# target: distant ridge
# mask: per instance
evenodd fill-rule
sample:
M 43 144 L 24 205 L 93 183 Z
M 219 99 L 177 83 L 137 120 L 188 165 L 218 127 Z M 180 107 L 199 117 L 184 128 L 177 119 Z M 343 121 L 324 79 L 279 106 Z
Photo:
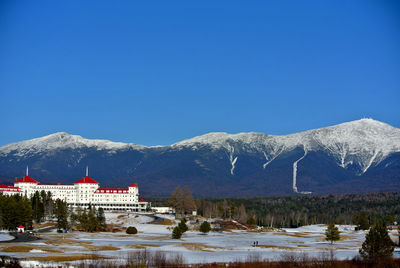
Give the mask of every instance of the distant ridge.
M 176 185 L 188 185 L 195 194 L 217 196 L 289 194 L 299 192 L 328 193 L 375 191 L 384 191 L 400 185 L 400 129 L 394 127 L 382 122 L 367 118 L 332 126 L 286 135 L 270 135 L 252 132 L 248 133 L 230 134 L 222 132 L 210 133 L 166 146 L 146 146 L 102 140 L 93 140 L 62 132 L 55 133 L 44 137 L 10 144 L 0 147 L 0 173 L 7 177 L 21 176 L 26 165 L 30 166 L 32 176 L 44 182 L 69 182 L 81 176 L 85 165 L 89 164 L 94 174 L 110 185 L 120 184 L 133 179 L 139 183 L 145 193 L 161 195 L 168 195 Z

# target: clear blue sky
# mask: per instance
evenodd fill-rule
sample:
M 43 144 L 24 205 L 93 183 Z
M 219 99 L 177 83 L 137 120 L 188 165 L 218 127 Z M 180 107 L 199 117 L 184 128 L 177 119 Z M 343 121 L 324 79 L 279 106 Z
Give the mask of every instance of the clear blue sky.
M 225 131 L 231 133 L 254 131 L 270 134 L 286 134 L 362 118 L 368 116 L 400 128 L 400 2 L 380 0 L 324 1 L 172 1 L 86 1 L 3 1 L 0 6 L 0 145 L 63 131 L 89 138 L 100 138 L 149 145 L 167 144 L 213 131 Z

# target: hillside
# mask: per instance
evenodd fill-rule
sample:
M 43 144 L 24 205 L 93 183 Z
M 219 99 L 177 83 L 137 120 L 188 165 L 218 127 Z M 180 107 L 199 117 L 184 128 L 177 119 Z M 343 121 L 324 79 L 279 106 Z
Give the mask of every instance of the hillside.
M 241 133 L 237 134 L 219 133 L 210 133 L 167 146 L 146 147 L 132 143 L 128 144 L 102 140 L 92 140 L 62 132 L 31 140 L 0 146 L 0 174 L 10 179 L 23 176 L 25 168 L 29 164 L 31 175 L 43 183 L 71 183 L 83 176 L 86 165 L 90 166 L 90 175 L 104 186 L 125 186 L 133 182 L 139 183 L 141 193 L 149 195 L 169 195 L 177 185 L 188 185 L 194 194 L 200 196 L 258 196 L 299 193 L 337 193 L 383 191 L 390 191 L 400 187 L 400 129 L 372 119 L 362 119 L 333 126 L 287 135 L 268 135 L 260 133 Z

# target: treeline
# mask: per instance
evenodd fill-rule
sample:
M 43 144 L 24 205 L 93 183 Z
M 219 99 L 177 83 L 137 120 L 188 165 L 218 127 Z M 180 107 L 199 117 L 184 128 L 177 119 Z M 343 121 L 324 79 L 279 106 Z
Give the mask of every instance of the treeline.
M 17 226 L 22 225 L 26 228 L 30 228 L 32 225 L 32 212 L 31 201 L 27 198 L 20 195 L 7 196 L 0 194 L 0 229 L 6 229 L 8 230 L 15 229 Z
M 79 207 L 74 210 L 72 207 L 68 207 L 67 202 L 57 199 L 55 203 L 54 216 L 57 220 L 57 228 L 67 230 L 75 227 L 77 229 L 81 231 L 91 232 L 102 231 L 106 230 L 106 220 L 103 208 L 96 209 L 95 207 L 90 205 L 87 209 L 83 209 Z
M 57 220 L 57 229 L 69 229 L 75 227 L 79 230 L 91 232 L 106 230 L 106 219 L 102 208 L 97 209 L 91 206 L 87 209 L 76 208 L 75 212 L 73 208 L 68 206 L 66 202 L 59 199 L 54 201 L 50 192 L 40 191 L 42 192 L 36 192 L 30 199 L 20 194 L 8 196 L 0 193 L 0 229 L 15 230 L 17 226 L 22 225 L 27 229 L 31 229 L 33 223 L 40 223 L 47 220 Z
M 337 224 L 359 224 L 367 221 L 370 226 L 380 220 L 384 220 L 388 225 L 395 221 L 400 222 L 400 193 L 368 193 L 366 194 L 314 195 L 303 196 L 299 195 L 291 196 L 265 197 L 229 198 L 199 198 L 195 199 L 198 214 L 208 218 L 230 218 L 245 222 L 253 218 L 259 226 L 284 227 L 296 227 L 313 224 L 327 224 L 333 222 Z M 158 198 L 150 201 L 158 205 L 167 205 L 167 199 Z
M 32 208 L 32 212 L 33 214 L 32 216 L 34 221 L 38 222 L 42 222 L 44 220 L 52 218 L 54 215 L 54 203 L 52 199 L 52 195 L 51 192 L 45 192 L 43 189 L 41 192 L 37 191 L 34 194 L 30 199 Z
M 106 220 L 103 208 L 96 209 L 95 207 L 90 206 L 86 209 L 77 208 L 76 213 L 70 210 L 70 214 L 65 217 L 70 219 L 69 226 L 76 226 L 78 230 L 89 232 L 104 231 L 106 228 Z

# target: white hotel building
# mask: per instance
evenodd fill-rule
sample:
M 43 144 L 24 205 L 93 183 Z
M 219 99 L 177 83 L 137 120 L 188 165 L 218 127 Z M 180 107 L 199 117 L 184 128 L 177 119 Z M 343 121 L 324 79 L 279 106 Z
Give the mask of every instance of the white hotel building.
M 41 184 L 34 179 L 28 176 L 28 169 L 26 176 L 18 180 L 12 185 L 6 186 L 4 185 L 0 185 L 0 191 L 5 195 L 21 194 L 29 197 L 37 191 L 51 192 L 53 200 L 59 199 L 65 201 L 70 205 L 74 207 L 88 207 L 90 203 L 91 205 L 97 208 L 101 207 L 105 210 L 123 210 L 137 212 L 142 212 L 146 211 L 148 204 L 143 199 L 139 201 L 139 193 L 137 184 L 131 184 L 127 189 L 117 188 L 101 188 L 98 182 L 88 176 L 86 172 L 86 176 L 77 181 L 72 185 L 55 185 Z

